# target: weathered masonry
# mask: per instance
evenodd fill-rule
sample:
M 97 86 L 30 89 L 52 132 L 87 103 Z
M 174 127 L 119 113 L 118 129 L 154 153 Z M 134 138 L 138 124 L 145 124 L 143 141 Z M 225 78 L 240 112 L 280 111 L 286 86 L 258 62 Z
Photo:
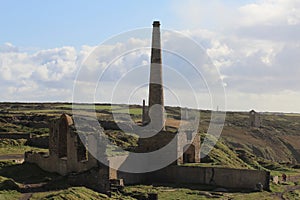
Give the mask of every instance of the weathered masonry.
M 260 114 L 253 110 L 252 109 L 249 113 L 249 123 L 250 127 L 257 127 L 257 128 L 261 127 L 261 118 Z
M 116 172 L 107 166 L 98 162 L 98 160 L 93 157 L 86 147 L 86 146 L 90 146 L 94 148 L 98 146 L 98 145 L 94 143 L 98 141 L 100 133 L 90 134 L 86 136 L 77 133 L 75 130 L 72 117 L 63 113 L 59 119 L 52 121 L 50 125 L 49 142 L 49 154 L 42 152 L 25 152 L 25 161 L 31 163 L 35 163 L 41 168 L 46 171 L 58 173 L 62 175 L 68 175 L 72 174 L 70 181 L 75 185 L 84 185 L 101 192 L 107 192 L 109 189 L 109 180 L 113 179 L 117 176 L 113 174 Z M 81 175 L 81 173 L 88 172 L 88 174 Z M 91 151 L 97 152 L 97 148 Z

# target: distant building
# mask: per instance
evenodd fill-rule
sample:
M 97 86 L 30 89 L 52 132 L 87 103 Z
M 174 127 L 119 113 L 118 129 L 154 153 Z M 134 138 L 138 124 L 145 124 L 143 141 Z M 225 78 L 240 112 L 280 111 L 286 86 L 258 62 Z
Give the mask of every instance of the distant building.
M 252 109 L 249 113 L 249 123 L 250 127 L 257 127 L 257 128 L 261 127 L 261 118 L 260 114 L 253 110 Z

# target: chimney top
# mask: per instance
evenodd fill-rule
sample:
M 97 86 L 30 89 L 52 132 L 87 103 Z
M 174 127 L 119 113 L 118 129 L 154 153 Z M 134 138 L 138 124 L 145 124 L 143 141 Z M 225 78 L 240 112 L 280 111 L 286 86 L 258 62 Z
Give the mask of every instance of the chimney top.
M 153 23 L 153 27 L 159 27 L 160 26 L 160 22 L 158 21 L 154 21 Z

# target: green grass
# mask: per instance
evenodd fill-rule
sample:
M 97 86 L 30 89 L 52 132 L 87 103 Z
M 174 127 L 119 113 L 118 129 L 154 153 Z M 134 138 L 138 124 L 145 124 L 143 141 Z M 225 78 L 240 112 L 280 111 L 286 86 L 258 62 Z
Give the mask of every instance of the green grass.
M 272 193 L 264 191 L 264 192 L 245 193 L 238 193 L 232 194 L 230 195 L 230 199 L 235 200 L 276 200 L 272 194 Z
M 185 199 L 194 200 L 198 200 L 207 199 L 207 195 L 209 195 L 211 200 L 212 199 L 219 199 L 219 197 L 211 195 L 207 192 L 202 191 L 198 190 L 200 188 L 206 189 L 209 187 L 207 186 L 197 186 L 197 189 L 190 189 L 184 187 L 188 187 L 186 186 L 181 186 L 183 187 L 177 186 L 173 187 L 173 186 L 163 186 L 141 185 L 136 185 L 134 186 L 129 186 L 125 187 L 123 196 L 127 196 L 132 197 L 138 199 L 140 199 L 148 197 L 148 193 L 157 193 L 158 195 L 158 199 L 170 200 Z M 193 187 L 192 185 L 191 188 Z
M 251 200 L 264 199 L 274 199 L 274 192 L 284 192 L 285 187 L 293 186 L 296 184 L 289 182 L 285 185 L 279 185 L 271 184 L 271 188 L 272 192 L 267 192 L 237 193 L 231 192 L 221 193 L 212 191 L 214 187 L 205 185 L 184 184 L 178 185 L 179 184 L 159 185 L 142 185 L 126 186 L 124 189 L 124 193 L 117 192 L 112 194 L 112 198 L 109 198 L 105 195 L 83 187 L 70 187 L 66 184 L 65 179 L 57 179 L 58 175 L 45 172 L 37 167 L 36 165 L 30 164 L 15 164 L 11 162 L 0 162 L 0 184 L 8 180 L 10 181 L 4 185 L 12 188 L 5 188 L 10 190 L 5 191 L 0 189 L 0 199 L 19 199 L 21 194 L 14 190 L 14 184 L 25 183 L 27 184 L 32 183 L 38 183 L 53 180 L 59 180 L 53 182 L 51 187 L 51 185 L 46 188 L 53 190 L 48 192 L 42 192 L 34 193 L 31 199 L 36 200 L 56 200 L 69 199 L 73 200 L 86 199 L 121 199 L 126 200 L 141 199 L 148 196 L 148 193 L 157 193 L 159 199 L 169 200 L 186 199 L 196 200 L 213 199 Z M 300 191 L 295 191 L 286 193 L 284 194 L 288 199 L 297 199 Z M 64 189 L 59 189 L 62 185 Z
M 294 200 L 299 200 L 300 198 L 300 190 L 293 190 L 295 191 L 290 191 L 283 194 L 283 196 L 285 199 Z
M 45 149 L 33 147 L 25 145 L 26 140 L 24 139 L 16 139 L 18 140 L 10 139 L 1 139 L 0 142 L 0 155 L 15 154 L 23 154 L 27 151 L 38 151 L 47 152 L 48 150 L 49 149 Z
M 201 138 L 202 142 L 205 136 L 207 140 L 207 142 L 201 147 L 204 148 L 208 148 L 214 143 L 216 143 L 214 147 L 213 147 L 208 155 L 210 166 L 230 167 L 231 168 L 241 168 L 239 169 L 245 168 L 252 169 L 252 166 L 245 162 L 237 156 L 239 155 L 231 149 L 226 145 L 224 144 L 223 140 L 219 140 L 215 142 L 216 139 L 212 136 L 211 135 L 201 134 Z M 207 159 L 206 157 L 204 160 Z
M 294 117 L 292 116 L 300 117 L 300 113 L 287 113 L 283 115 L 287 116 L 291 116 Z
M 300 171 L 299 173 L 299 170 L 291 169 L 292 168 L 283 167 L 283 168 L 277 171 L 278 170 L 270 170 L 271 174 L 271 175 L 275 176 L 279 176 L 280 179 L 283 173 L 284 173 L 288 176 L 299 175 Z
M 0 190 L 0 200 L 8 200 L 19 199 L 21 197 L 21 193 L 18 192 L 14 190 Z
M 43 114 L 47 113 L 51 113 L 62 112 L 60 113 L 64 112 L 68 112 L 68 110 L 56 109 L 49 109 L 41 110 L 27 109 L 29 110 L 15 111 L 9 111 L 12 113 L 19 113 L 21 112 L 27 114 L 33 113 L 36 114 L 40 113 Z
M 42 134 L 49 133 L 49 128 L 36 128 L 25 126 L 20 124 L 6 123 L 0 123 L 0 132 L 12 133 L 16 133 L 20 134 L 25 133 L 29 133 Z
M 290 114 L 276 115 L 271 113 L 263 115 L 263 128 L 259 129 L 249 129 L 248 122 L 248 112 L 228 112 L 224 130 L 228 137 L 220 138 L 215 147 L 210 153 L 206 163 L 194 164 L 185 164 L 188 165 L 240 168 L 260 169 L 269 170 L 273 176 L 276 175 L 281 176 L 282 173 L 289 175 L 299 174 L 299 170 L 295 170 L 283 164 L 278 163 L 283 158 L 287 158 L 281 162 L 286 162 L 296 156 L 279 140 L 275 140 L 278 136 L 299 135 L 300 123 L 300 114 Z M 160 199 L 207 199 L 207 191 L 201 189 L 193 189 L 184 186 L 180 187 L 167 187 L 133 186 L 125 188 L 132 195 L 145 195 L 149 192 L 157 192 Z M 42 181 L 50 175 L 37 169 L 33 166 L 19 165 L 0 162 L 0 176 L 11 179 L 17 183 L 24 181 Z M 9 115 L 13 116 L 22 114 L 27 115 L 36 115 L 59 116 L 60 113 L 67 112 L 72 112 L 72 103 L 44 104 L 40 108 L 33 104 L 18 104 L 15 110 L 9 109 Z M 67 198 L 71 199 L 82 198 L 93 199 L 98 194 L 82 188 L 71 188 L 64 190 L 36 194 L 35 199 L 62 199 Z M 128 111 L 124 105 L 110 105 L 106 104 L 102 105 L 83 104 L 78 106 L 79 109 L 86 109 L 88 114 L 95 108 L 99 115 L 99 119 L 106 120 L 112 120 L 111 114 L 102 111 L 111 112 L 113 108 L 118 113 L 127 113 Z M 28 150 L 43 151 L 48 151 L 43 149 L 34 148 L 24 145 L 24 141 L 10 141 L 0 140 L 0 155 L 9 154 L 21 154 Z M 125 149 L 135 146 L 137 142 L 136 137 L 129 137 L 127 134 L 116 131 L 112 131 L 108 134 L 113 143 Z M 225 193 L 224 196 L 211 198 L 222 199 L 272 199 L 272 193 L 263 192 L 261 193 Z M 3 132 L 33 132 L 37 131 L 42 134 L 47 132 L 46 128 L 40 130 L 33 128 L 19 125 L 18 122 L 0 123 Z M 200 111 L 201 115 L 201 121 L 199 129 L 202 133 L 207 132 L 207 128 L 210 120 L 211 115 L 211 111 Z M 170 118 L 179 118 L 180 107 L 167 107 L 166 109 Z M 129 106 L 129 114 L 134 115 L 133 118 L 140 117 L 142 110 L 139 106 Z M 293 185 L 295 183 L 286 183 L 290 185 L 277 185 L 271 184 L 271 190 L 274 192 L 283 192 L 285 188 Z M 287 198 L 297 198 L 300 191 L 285 193 Z M 117 199 L 132 199 L 131 195 L 114 194 Z M 0 196 L 19 195 L 11 191 L 5 192 L 1 191 Z M 120 153 L 114 148 L 109 148 L 107 153 L 114 155 Z M 273 146 L 267 143 L 266 146 L 255 143 L 257 140 L 271 142 Z M 275 155 L 281 152 L 272 151 L 279 146 L 283 149 L 281 156 Z M 253 139 L 253 143 L 247 143 L 247 139 Z M 236 136 L 245 135 L 245 140 L 241 137 L 235 137 Z M 30 172 L 37 170 L 37 175 Z
M 8 146 L 4 148 L 2 147 L 0 147 L 0 155 L 17 154 L 23 154 L 27 151 L 31 151 L 44 152 L 48 152 L 48 150 L 46 149 L 39 148 L 28 146 L 23 145 L 21 146 Z
M 102 110 L 106 110 L 111 111 L 112 108 L 117 109 L 115 108 L 119 108 L 120 107 L 116 105 L 110 106 L 112 105 L 102 105 L 86 104 L 78 104 L 74 105 L 74 108 L 77 109 L 81 109 L 86 110 L 84 109 L 90 110 L 88 109 Z M 73 107 L 73 105 L 71 104 L 67 104 L 63 105 L 57 105 L 56 108 L 65 108 L 72 109 Z
M 93 191 L 84 187 L 73 187 L 65 190 L 61 190 L 53 192 L 49 192 L 35 193 L 31 198 L 31 200 L 80 200 L 84 199 L 95 200 L 101 200 L 108 199 L 108 196 Z
M 222 193 L 220 192 L 213 192 L 212 187 L 207 186 L 195 185 L 165 186 L 140 185 L 139 185 L 129 186 L 125 187 L 123 196 L 119 196 L 119 199 L 124 196 L 131 197 L 139 198 L 146 197 L 148 193 L 158 193 L 158 199 L 171 200 L 193 200 L 216 199 L 221 199 L 244 200 L 256 200 L 260 199 L 265 200 L 274 200 L 273 192 L 262 191 L 264 192 L 251 192 L 245 193 L 237 192 L 239 193 L 231 192 Z
M 140 108 L 129 108 L 129 114 L 134 115 L 141 115 L 142 113 L 142 109 Z M 114 112 L 117 113 L 128 113 L 128 109 L 115 109 Z
M 280 193 L 284 191 L 284 187 L 282 185 L 278 184 L 270 183 L 270 190 L 273 192 L 280 192 Z
M 125 155 L 129 153 L 125 152 L 123 151 L 129 151 L 136 146 L 137 146 L 137 142 L 138 138 L 137 135 L 129 133 L 125 133 L 122 131 L 114 131 L 108 130 L 110 131 L 105 131 L 105 133 L 108 137 L 110 141 L 113 145 L 108 145 L 106 149 L 106 154 L 109 156 Z
M 57 177 L 57 175 L 53 173 L 49 173 L 42 170 L 34 164 L 27 163 L 19 164 L 15 164 L 11 162 L 6 163 L 8 164 L 1 164 L 0 167 L 0 176 L 11 179 L 17 183 L 38 183 L 50 180 L 53 178 Z

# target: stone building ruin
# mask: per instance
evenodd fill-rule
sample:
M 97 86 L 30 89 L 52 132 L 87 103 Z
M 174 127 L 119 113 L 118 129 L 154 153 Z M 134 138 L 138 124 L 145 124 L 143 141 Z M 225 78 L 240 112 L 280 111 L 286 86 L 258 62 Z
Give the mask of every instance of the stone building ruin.
M 167 145 L 175 136 L 173 133 L 167 132 L 165 128 L 164 97 L 163 79 L 162 72 L 163 74 L 162 59 L 161 45 L 160 28 L 160 21 L 154 21 L 153 24 L 152 40 L 151 59 L 150 72 L 149 89 L 149 93 L 148 108 L 145 104 L 145 100 L 143 100 L 142 115 L 142 125 L 148 125 L 149 123 L 153 123 L 154 129 L 157 133 L 156 135 L 150 138 L 142 139 L 139 140 L 139 152 L 148 152 L 157 150 Z M 178 151 L 177 152 L 179 159 L 176 163 L 181 164 L 188 162 L 200 163 L 200 137 L 201 136 L 197 135 L 192 142 L 192 133 L 185 133 L 184 137 L 180 134 L 177 139 L 177 149 L 174 149 L 174 152 Z M 183 120 L 187 120 L 187 109 L 184 109 L 185 113 Z M 182 146 L 182 144 L 186 144 L 188 143 L 192 145 Z M 183 157 L 181 156 L 183 153 Z
M 163 184 L 167 183 L 176 184 L 204 184 L 235 189 L 248 189 L 252 190 L 258 182 L 263 184 L 264 189 L 269 190 L 270 173 L 265 171 L 256 170 L 202 167 L 193 167 L 181 165 L 183 163 L 197 162 L 200 157 L 196 156 L 198 150 L 195 149 L 196 143 L 200 143 L 200 137 L 195 137 L 192 145 L 188 147 L 181 147 L 178 143 L 178 149 L 184 149 L 181 151 L 177 151 L 177 153 L 185 152 L 173 163 L 159 170 L 145 173 L 128 173 L 110 168 L 110 162 L 111 158 L 107 156 L 107 163 L 102 163 L 96 159 L 90 152 L 101 154 L 103 153 L 97 140 L 99 137 L 98 133 L 87 135 L 84 141 L 86 145 L 85 147 L 81 141 L 82 135 L 75 130 L 72 117 L 65 114 L 50 123 L 49 144 L 49 154 L 42 152 L 25 152 L 25 162 L 37 164 L 41 169 L 51 172 L 55 172 L 67 177 L 68 182 L 72 185 L 77 186 L 84 186 L 92 189 L 96 191 L 109 194 L 112 188 L 112 182 L 121 186 L 124 184 L 150 184 L 154 183 Z M 153 148 L 158 148 L 171 138 L 165 131 L 161 131 L 153 142 Z M 185 135 L 183 133 L 181 140 L 189 140 L 189 134 Z M 120 162 L 126 163 L 126 159 L 122 161 L 116 157 L 112 158 Z M 157 139 L 161 139 L 163 143 L 159 143 Z M 89 150 L 89 146 L 94 148 Z M 63 138 L 66 141 L 63 143 Z
M 200 143 L 201 143 L 200 139 L 200 135 L 198 134 L 193 137 L 193 133 L 191 131 L 187 131 L 186 134 L 180 135 L 178 139 L 178 151 L 179 157 L 177 161 L 178 164 L 191 163 L 200 163 Z M 182 146 L 184 145 L 182 144 L 188 144 L 186 145 Z
M 114 171 L 107 166 L 98 162 L 98 160 L 90 153 L 100 151 L 97 149 L 90 149 L 90 152 L 86 147 L 90 145 L 94 148 L 98 146 L 94 144 L 97 140 L 98 136 L 97 134 L 90 134 L 83 139 L 82 138 L 83 136 L 78 134 L 75 129 L 72 117 L 66 114 L 62 114 L 61 117 L 50 122 L 49 145 L 49 154 L 42 152 L 25 152 L 25 162 L 34 163 L 44 170 L 50 172 L 55 172 L 61 175 L 66 176 L 73 174 L 68 180 L 75 185 L 83 185 L 100 192 L 105 192 L 109 191 L 109 180 L 115 178 Z M 81 173 L 87 172 L 90 171 L 89 176 L 84 175 L 80 176 Z M 79 175 L 74 177 L 74 173 Z M 84 140 L 86 144 L 82 144 Z M 95 177 L 103 177 L 98 179 Z
M 254 110 L 251 110 L 249 113 L 249 123 L 250 127 L 254 127 L 258 128 L 261 127 L 261 120 L 262 122 L 261 117 L 261 115 Z
M 178 158 L 171 164 L 159 170 L 145 173 L 129 173 L 121 171 L 117 169 L 112 169 L 110 163 L 111 159 L 107 156 L 107 163 L 102 163 L 96 159 L 93 155 L 105 155 L 103 151 L 106 147 L 101 146 L 99 139 L 104 130 L 95 131 L 89 134 L 84 134 L 77 132 L 74 126 L 74 122 L 71 116 L 64 114 L 58 119 L 53 120 L 50 124 L 49 143 L 49 154 L 38 152 L 25 152 L 25 162 L 34 163 L 44 170 L 51 172 L 55 172 L 68 177 L 69 182 L 73 185 L 85 186 L 100 192 L 107 193 L 111 190 L 111 181 L 127 184 L 150 184 L 154 183 L 191 184 L 205 184 L 228 188 L 232 188 L 253 189 L 257 183 L 261 182 L 265 189 L 269 189 L 269 172 L 253 170 L 246 170 L 206 167 L 193 167 L 181 165 L 185 163 L 200 163 L 200 135 L 191 131 L 186 131 L 182 134 L 167 131 L 165 127 L 164 106 L 162 78 L 162 68 L 160 42 L 160 23 L 155 20 L 153 24 L 152 47 L 150 76 L 149 91 L 149 106 L 145 106 L 145 101 L 143 101 L 142 121 L 143 126 L 150 124 L 150 115 L 160 129 L 155 131 L 158 133 L 152 137 L 139 139 L 135 152 L 149 152 L 154 151 L 163 147 L 176 137 L 176 144 L 170 153 Z M 158 109 L 151 109 L 154 105 L 159 105 Z M 187 142 L 192 145 L 186 146 Z M 255 117 L 254 119 L 254 125 L 256 125 Z M 186 120 L 187 116 L 181 119 Z M 121 162 L 126 163 L 126 159 Z M 156 110 L 152 114 L 151 111 Z

